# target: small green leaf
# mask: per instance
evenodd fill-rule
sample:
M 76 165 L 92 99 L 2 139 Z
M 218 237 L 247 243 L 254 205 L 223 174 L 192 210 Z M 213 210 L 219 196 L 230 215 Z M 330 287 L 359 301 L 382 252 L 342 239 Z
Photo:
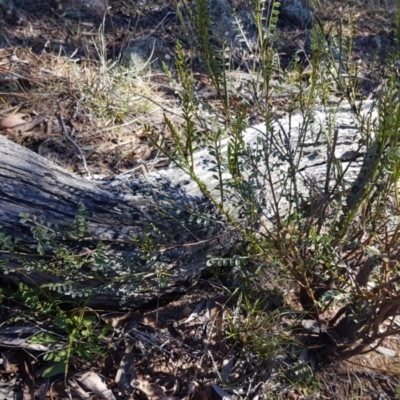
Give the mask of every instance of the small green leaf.
M 66 368 L 66 363 L 62 362 L 58 362 L 47 368 L 43 371 L 42 376 L 44 378 L 49 378 L 59 374 L 65 374 Z
M 33 336 L 28 339 L 28 343 L 33 343 L 46 344 L 53 343 L 56 341 L 54 336 L 49 333 L 45 332 L 39 332 L 39 333 Z
M 69 328 L 68 323 L 66 319 L 63 315 L 57 315 L 54 319 L 54 323 L 61 329 L 62 329 L 67 332 Z
M 29 219 L 29 214 L 25 213 L 21 213 L 19 214 L 20 218 L 20 222 L 22 223 L 26 223 Z

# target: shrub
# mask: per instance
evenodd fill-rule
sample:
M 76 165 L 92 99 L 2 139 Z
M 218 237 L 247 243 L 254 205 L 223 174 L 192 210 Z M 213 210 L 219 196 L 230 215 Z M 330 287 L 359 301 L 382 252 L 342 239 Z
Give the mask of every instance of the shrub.
M 177 78 L 183 89 L 181 96 L 184 123 L 178 127 L 165 117 L 175 145 L 173 153 L 158 145 L 163 152 L 196 183 L 217 209 L 240 234 L 245 246 L 244 256 L 273 271 L 288 292 L 294 289 L 302 309 L 301 327 L 317 338 L 320 345 L 328 346 L 332 355 L 349 356 L 363 351 L 378 340 L 400 332 L 393 319 L 398 313 L 400 303 L 398 269 L 399 252 L 397 243 L 400 227 L 397 212 L 399 208 L 398 189 L 399 167 L 398 133 L 400 126 L 400 111 L 393 58 L 388 60 L 387 83 L 378 100 L 365 103 L 357 92 L 357 65 L 351 64 L 352 36 L 347 39 L 315 22 L 310 34 L 312 55 L 306 62 L 296 59 L 284 70 L 280 69 L 273 47 L 279 5 L 275 2 L 267 14 L 265 1 L 253 0 L 254 21 L 258 34 L 258 46 L 251 56 L 258 63 L 249 73 L 253 96 L 251 106 L 244 97 L 234 103 L 228 94 L 230 69 L 222 49 L 213 46 L 209 33 L 210 20 L 206 0 L 195 0 L 195 11 L 191 14 L 195 48 L 214 86 L 219 102 L 213 106 L 203 104 L 194 91 L 194 77 L 187 65 L 181 44 L 177 42 Z M 357 147 L 343 163 L 334 154 L 340 144 L 337 116 L 343 104 L 328 105 L 327 100 L 331 90 L 343 93 L 345 106 L 355 123 Z M 285 82 L 291 81 L 293 90 L 290 94 L 289 130 L 285 128 L 269 106 L 274 90 L 272 84 L 273 74 L 279 74 Z M 322 178 L 318 181 L 304 173 L 304 153 L 312 145 L 323 151 Z M 246 121 L 244 109 L 253 106 L 265 122 L 255 145 L 246 143 Z M 214 181 L 203 181 L 196 167 L 195 152 L 200 145 L 207 147 Z M 322 111 L 326 117 L 326 123 L 315 128 L 315 117 Z M 358 174 L 349 181 L 350 171 L 358 169 Z M 301 117 L 300 127 L 294 124 L 299 113 Z M 356 166 L 361 155 L 363 159 L 361 167 Z M 245 218 L 238 221 L 238 214 Z

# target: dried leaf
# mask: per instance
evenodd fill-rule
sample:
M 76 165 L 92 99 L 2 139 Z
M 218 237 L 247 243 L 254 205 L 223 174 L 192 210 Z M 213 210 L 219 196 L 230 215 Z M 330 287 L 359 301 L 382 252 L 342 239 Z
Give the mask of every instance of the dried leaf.
M 133 363 L 134 359 L 134 355 L 131 353 L 125 353 L 123 356 L 116 374 L 115 381 L 119 389 L 123 393 L 132 392 L 131 381 L 136 378 L 136 372 L 135 374 Z
M 43 383 L 39 386 L 38 390 L 38 394 L 39 400 L 46 400 L 47 391 L 48 387 L 48 385 L 47 383 Z
M 0 345 L 6 347 L 24 348 L 26 349 L 40 351 L 49 351 L 49 347 L 41 344 L 27 343 L 27 339 L 22 339 L 0 336 Z
M 25 132 L 29 131 L 39 124 L 45 120 L 47 116 L 45 114 L 41 114 L 36 117 L 31 121 L 29 122 L 25 122 L 10 129 L 17 133 L 21 132 Z
M 0 335 L 32 335 L 41 331 L 39 328 L 31 326 L 12 326 L 8 327 L 1 327 L 0 330 Z
M 216 298 L 212 299 L 207 299 L 207 307 L 209 311 L 210 316 L 210 320 L 215 328 L 215 331 L 212 336 L 213 342 L 218 344 L 219 350 L 225 357 L 229 353 L 229 349 L 225 343 L 224 339 L 223 318 L 224 309 L 222 305 L 223 301 L 223 298 Z
M 201 310 L 203 306 L 205 301 L 204 300 L 197 304 L 196 306 L 192 313 L 189 316 L 184 322 L 184 323 L 188 323 L 196 319 Z
M 131 381 L 131 386 L 136 389 L 142 392 L 147 396 L 148 400 L 175 400 L 176 398 L 175 397 L 166 395 L 162 389 L 159 385 L 155 383 L 151 383 L 148 381 L 144 379 L 135 379 Z
M 18 393 L 15 392 L 13 388 L 17 386 L 16 384 L 17 382 L 17 376 L 14 376 L 12 379 L 6 382 L 1 382 L 0 380 L 0 398 L 3 400 L 13 400 L 19 398 Z
M 222 399 L 223 400 L 234 400 L 234 396 L 231 395 L 219 386 L 215 384 L 211 384 L 211 385 L 215 391 Z
M 321 332 L 325 332 L 329 330 L 329 328 L 326 324 L 318 323 L 318 321 L 310 319 L 306 319 L 301 321 L 301 325 L 307 330 L 315 334 L 320 334 Z
M 34 400 L 35 390 L 35 382 L 32 374 L 30 370 L 30 366 L 26 360 L 24 353 L 17 351 L 13 352 L 3 352 L 2 354 L 5 358 L 4 365 L 7 370 L 7 365 L 12 365 L 14 369 L 18 372 L 17 377 L 18 375 L 23 384 L 22 391 L 23 396 L 23 400 Z M 0 391 L 3 392 L 3 390 Z
M 191 381 L 193 382 L 190 382 L 188 390 L 188 395 L 190 395 L 194 393 L 199 389 L 199 384 L 195 381 Z
M 382 346 L 379 346 L 375 348 L 375 350 L 383 355 L 390 357 L 394 357 L 396 355 L 396 351 L 393 350 Z
M 221 378 L 223 382 L 229 382 L 230 378 L 230 376 L 234 362 L 234 359 L 232 358 L 225 358 L 222 363 L 221 374 Z
M 19 125 L 24 124 L 27 122 L 22 118 L 27 115 L 21 113 L 17 113 L 15 114 L 10 116 L 2 119 L 0 121 L 0 130 L 3 129 L 11 129 Z
M 70 379 L 69 378 L 68 383 L 73 392 L 83 400 L 90 400 L 91 398 L 90 394 L 84 390 L 81 386 L 72 379 Z
M 299 394 L 294 391 L 292 391 L 288 393 L 288 399 L 291 400 L 298 400 L 300 396 Z
M 24 383 L 23 386 L 23 400 L 34 400 L 35 394 L 35 382 L 33 376 L 31 372 L 28 364 L 26 360 L 25 359 L 21 362 L 20 367 L 20 374 L 22 378 Z
M 104 382 L 104 378 L 103 378 L 98 374 L 94 372 L 90 371 L 88 372 L 75 374 L 73 377 L 76 380 L 89 390 L 98 396 L 107 400 L 116 400 L 114 395 Z
M 45 120 L 47 116 L 45 114 L 41 114 L 37 116 L 31 121 L 26 121 L 21 117 L 25 114 L 17 113 L 12 116 L 4 118 L 0 120 L 0 129 L 7 129 L 15 133 L 21 133 L 29 131 L 39 124 Z
M 181 400 L 208 400 L 209 398 L 206 392 L 202 391 L 199 390 L 200 385 L 195 381 L 191 381 L 189 385 L 188 394 Z
M 18 363 L 14 362 L 13 357 L 14 359 L 16 358 L 12 356 L 12 352 L 10 351 L 2 351 L 1 356 L 2 361 L 1 363 L 3 367 L 1 372 L 3 373 L 1 374 L 8 373 L 6 374 L 14 373 L 18 371 Z
M 141 321 L 143 320 L 141 313 L 137 311 L 133 312 L 130 311 L 122 315 L 116 317 L 112 317 L 104 316 L 102 318 L 106 323 L 111 324 L 112 327 L 115 328 L 121 325 L 121 323 L 125 322 L 132 319 L 134 320 Z

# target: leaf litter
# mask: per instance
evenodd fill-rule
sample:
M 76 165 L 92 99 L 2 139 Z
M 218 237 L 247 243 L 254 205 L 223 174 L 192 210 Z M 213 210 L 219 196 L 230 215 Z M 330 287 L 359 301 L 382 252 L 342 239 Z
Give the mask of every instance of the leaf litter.
M 55 346 L 66 344 L 61 341 L 50 345 L 30 343 L 29 339 L 39 328 L 2 326 L 0 334 L 0 396 L 5 399 L 62 398 L 68 399 L 117 398 L 180 399 L 203 400 L 209 399 L 258 398 L 261 392 L 252 377 L 258 376 L 258 381 L 264 380 L 283 399 L 299 399 L 300 395 L 295 390 L 287 389 L 273 372 L 266 375 L 262 370 L 272 370 L 249 354 L 243 355 L 227 340 L 223 293 L 200 287 L 191 293 L 158 308 L 126 313 L 119 313 L 108 321 L 112 328 L 107 339 L 107 356 L 104 362 L 93 361 L 92 365 L 75 364 L 79 372 L 64 382 L 62 376 L 45 381 L 35 374 L 44 366 L 40 356 Z M 62 117 L 66 123 L 68 133 L 83 151 L 92 174 L 111 176 L 133 170 L 140 172 L 140 160 L 151 160 L 156 156 L 143 131 L 143 123 L 152 123 L 159 131 L 163 131 L 162 116 L 164 104 L 168 102 L 171 110 L 179 114 L 175 88 L 155 74 L 145 74 L 132 86 L 139 92 L 129 107 L 134 110 L 136 104 L 147 101 L 145 96 L 153 98 L 153 110 L 126 114 L 123 118 L 94 115 L 90 101 L 83 103 L 77 100 L 82 92 L 71 86 L 74 80 L 90 79 L 82 75 L 69 76 L 71 64 L 88 62 L 93 56 L 94 46 L 83 47 L 79 43 L 83 38 L 97 35 L 101 17 L 92 16 L 78 27 L 83 33 L 75 42 L 76 24 L 70 14 L 59 15 L 48 7 L 49 1 L 25 2 L 21 8 L 25 16 L 19 25 L 12 24 L 10 47 L 0 49 L 0 76 L 3 87 L 0 132 L 52 159 L 64 167 L 85 175 L 77 149 L 63 137 L 57 117 L 62 102 Z M 344 17 L 347 7 L 356 7 L 358 13 L 356 20 L 355 59 L 364 75 L 360 82 L 360 88 L 368 97 L 377 91 L 377 69 L 368 64 L 368 58 L 373 53 L 384 54 L 386 48 L 391 46 L 392 19 L 386 11 L 372 4 L 366 7 L 355 1 L 337 8 L 334 1 L 326 7 L 322 18 L 336 20 Z M 398 360 L 399 350 L 398 338 L 392 338 L 377 348 L 383 358 L 372 351 L 369 357 L 355 357 L 350 372 L 359 374 L 366 388 L 377 393 L 384 387 L 388 393 L 396 388 L 384 375 Z M 130 20 L 125 16 L 132 12 L 127 2 L 115 1 L 113 5 L 116 31 L 122 31 L 109 42 L 111 48 L 118 46 Z M 349 367 L 341 365 L 325 371 L 326 387 L 345 387 Z M 279 43 L 287 54 L 298 33 L 288 33 Z M 172 32 L 180 34 L 175 25 L 159 25 L 162 36 Z M 139 16 L 146 8 L 153 8 L 146 2 L 135 2 Z M 142 35 L 152 29 L 151 16 L 141 28 Z M 379 370 L 372 373 L 362 367 L 366 364 L 376 365 Z M 276 98 L 274 106 L 284 109 L 286 102 Z M 20 48 L 12 44 L 12 40 L 25 42 L 27 46 Z M 156 88 L 142 97 L 140 91 L 150 87 Z M 207 82 L 203 75 L 198 75 L 199 83 Z M 300 352 L 303 358 L 309 357 L 309 353 Z M 154 2 L 154 7 L 160 7 L 160 2 Z M 43 14 L 49 17 L 46 22 L 42 18 Z M 382 392 L 380 398 L 388 398 Z M 68 44 L 66 37 L 72 38 Z

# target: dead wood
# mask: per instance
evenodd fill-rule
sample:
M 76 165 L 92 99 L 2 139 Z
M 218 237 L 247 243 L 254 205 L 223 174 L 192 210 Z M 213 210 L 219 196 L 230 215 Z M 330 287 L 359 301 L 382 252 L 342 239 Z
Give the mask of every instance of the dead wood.
M 20 240 L 20 248 L 34 250 L 35 246 L 29 226 L 20 222 L 20 213 L 28 213 L 38 221 L 48 222 L 62 229 L 74 223 L 79 205 L 83 205 L 87 213 L 87 224 L 90 237 L 76 242 L 66 239 L 69 247 L 81 252 L 93 250 L 99 242 L 107 245 L 110 262 L 112 283 L 106 287 L 107 279 L 94 276 L 89 267 L 87 273 L 89 278 L 77 283 L 78 288 L 93 288 L 101 286 L 102 290 L 93 297 L 90 304 L 98 308 L 115 308 L 138 307 L 162 294 L 180 292 L 188 289 L 193 281 L 207 268 L 207 257 L 223 257 L 232 253 L 241 242 L 241 237 L 214 208 L 208 198 L 201 193 L 196 184 L 175 167 L 125 179 L 116 179 L 111 182 L 93 182 L 74 176 L 53 163 L 25 148 L 0 136 L 0 223 L 3 232 Z M 324 112 L 316 112 L 307 127 L 307 136 L 298 168 L 298 189 L 306 195 L 310 190 L 310 186 L 324 188 L 328 153 L 326 144 L 329 133 Z M 281 120 L 273 135 L 265 133 L 265 129 L 262 125 L 247 130 L 244 137 L 249 152 L 257 152 L 263 144 L 277 142 L 271 148 L 278 146 L 289 154 L 295 150 L 300 135 L 304 133 L 304 116 L 299 115 L 290 120 Z M 343 161 L 344 170 L 348 162 L 345 155 L 355 150 L 358 128 L 348 109 L 344 109 L 337 115 L 339 135 L 334 157 Z M 4 253 L 0 257 L 8 260 L 7 266 L 12 272 L 3 278 L 15 281 L 20 279 L 38 285 L 62 281 L 66 277 L 55 276 L 49 271 L 25 273 L 18 260 Z M 211 153 L 206 149 L 197 152 L 195 160 L 195 171 L 202 181 L 207 183 L 213 196 L 219 196 L 216 182 L 210 169 Z M 158 255 L 145 262 L 140 244 L 145 237 L 158 246 Z M 259 187 L 259 197 L 271 195 L 266 180 L 265 167 L 260 160 L 258 167 L 265 184 Z M 276 170 L 275 182 L 277 193 L 283 192 L 282 170 Z M 288 200 L 283 194 L 279 201 L 279 208 L 283 214 L 288 208 Z M 350 180 L 355 178 L 358 166 L 353 163 L 346 173 Z M 238 223 L 243 223 L 239 207 L 233 216 Z M 234 196 L 226 200 L 233 210 L 237 200 Z M 271 216 L 268 210 L 262 210 L 264 219 L 268 220 Z M 227 147 L 227 140 L 221 143 L 221 150 Z M 276 160 L 276 154 L 270 158 L 273 164 Z
M 206 267 L 206 255 L 226 255 L 237 243 L 237 237 L 221 218 L 217 218 L 207 198 L 199 193 L 189 193 L 184 189 L 187 181 L 177 182 L 161 176 L 138 177 L 131 181 L 116 180 L 109 184 L 93 182 L 74 176 L 53 163 L 0 135 L 0 224 L 4 233 L 20 240 L 20 248 L 27 248 L 34 252 L 36 245 L 30 229 L 32 225 L 20 223 L 20 214 L 26 213 L 34 217 L 37 222 L 45 222 L 67 230 L 73 225 L 80 204 L 85 206 L 88 230 L 91 238 L 74 242 L 70 239 L 65 240 L 70 248 L 92 250 L 100 241 L 109 248 L 108 254 L 113 263 L 114 272 L 113 277 L 127 275 L 127 282 L 116 284 L 95 296 L 91 303 L 97 307 L 109 308 L 138 306 L 160 294 L 185 290 L 190 284 Z M 16 271 L 3 278 L 13 280 L 22 279 L 27 282 L 39 285 L 58 282 L 64 279 L 45 272 L 32 272 L 26 276 L 17 260 L 13 258 L 7 264 Z M 137 248 L 144 235 L 159 248 L 160 257 L 146 264 L 143 259 L 143 251 Z M 81 287 L 87 289 L 104 284 L 102 280 L 92 279 L 82 282 Z M 163 289 L 159 288 L 159 274 L 167 276 L 168 285 Z M 3 259 L 9 258 L 9 254 L 1 254 Z M 93 271 L 88 271 L 88 275 L 93 275 Z

